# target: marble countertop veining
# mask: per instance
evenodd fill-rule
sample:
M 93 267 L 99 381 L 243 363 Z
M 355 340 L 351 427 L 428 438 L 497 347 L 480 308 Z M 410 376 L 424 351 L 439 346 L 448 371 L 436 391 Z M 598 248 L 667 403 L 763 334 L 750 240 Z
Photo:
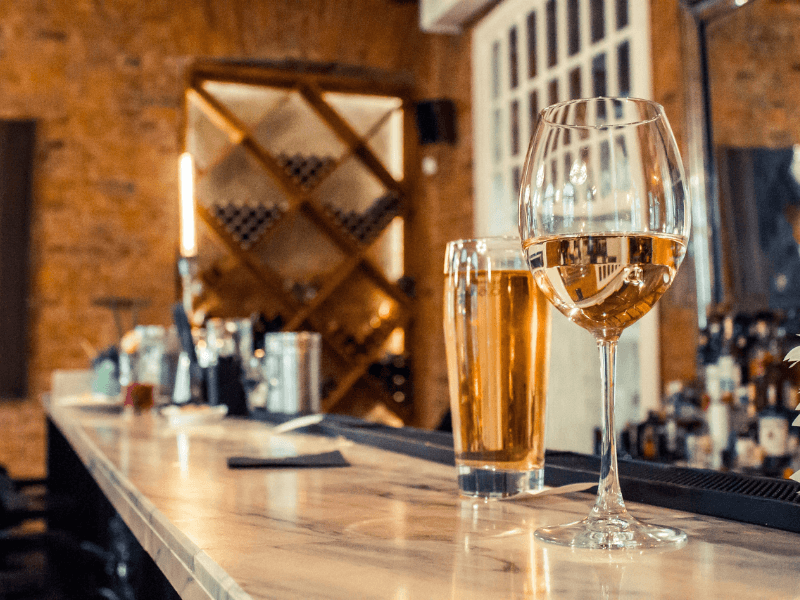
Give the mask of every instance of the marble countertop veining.
M 228 418 L 218 423 L 175 428 L 154 414 L 128 415 L 45 402 L 48 413 L 131 530 L 183 598 L 242 599 L 495 599 L 770 599 L 800 599 L 800 535 L 640 504 L 628 506 L 641 519 L 684 528 L 690 536 L 686 546 L 670 552 L 573 551 L 540 543 L 532 536 L 536 527 L 583 518 L 594 498 L 584 493 L 488 503 L 459 499 L 453 468 L 337 439 L 298 434 L 271 435 L 269 424 Z M 264 456 L 290 452 L 318 452 L 339 449 L 351 464 L 350 468 L 229 470 L 225 460 L 232 455 Z

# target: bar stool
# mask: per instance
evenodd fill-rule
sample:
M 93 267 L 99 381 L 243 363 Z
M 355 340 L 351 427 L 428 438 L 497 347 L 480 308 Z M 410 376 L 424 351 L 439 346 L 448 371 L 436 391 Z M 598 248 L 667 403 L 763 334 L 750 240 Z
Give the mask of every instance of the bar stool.
M 28 521 L 43 519 L 47 513 L 45 496 L 46 490 L 44 479 L 13 480 L 4 467 L 0 466 L 0 589 L 11 598 L 37 598 L 51 591 L 51 582 L 44 557 L 46 551 L 48 534 L 44 532 L 25 532 L 21 526 Z

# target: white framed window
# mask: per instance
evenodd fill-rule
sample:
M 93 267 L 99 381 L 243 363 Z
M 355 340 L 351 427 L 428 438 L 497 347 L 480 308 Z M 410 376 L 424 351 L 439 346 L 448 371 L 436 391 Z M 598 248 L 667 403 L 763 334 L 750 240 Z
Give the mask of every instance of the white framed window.
M 540 111 L 551 104 L 568 99 L 599 96 L 652 97 L 649 0 L 504 0 L 474 27 L 472 41 L 475 219 L 474 228 L 477 236 L 518 234 L 517 196 L 525 155 Z M 589 334 L 559 316 L 553 317 L 548 412 L 548 446 L 587 452 L 592 450 L 591 429 L 600 424 L 600 388 L 598 359 Z M 618 352 L 617 405 L 617 431 L 628 421 L 638 421 L 659 406 L 658 322 L 656 309 L 622 335 Z M 590 431 L 578 441 L 575 437 L 576 426 Z M 562 375 L 569 368 L 570 378 Z
M 539 110 L 555 102 L 582 97 L 615 96 L 651 97 L 651 78 L 649 16 L 649 2 L 641 0 L 505 0 L 477 25 L 473 34 L 473 94 L 475 130 L 476 226 L 483 235 L 501 235 L 517 227 L 516 196 L 523 161 Z

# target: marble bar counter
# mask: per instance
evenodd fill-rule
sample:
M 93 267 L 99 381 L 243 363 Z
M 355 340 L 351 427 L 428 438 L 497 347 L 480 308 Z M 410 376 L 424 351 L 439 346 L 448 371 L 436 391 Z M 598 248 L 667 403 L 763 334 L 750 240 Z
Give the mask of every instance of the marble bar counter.
M 61 404 L 57 398 L 44 400 L 48 416 L 131 531 L 182 598 L 190 599 L 460 599 L 660 599 L 800 599 L 800 535 L 796 534 L 639 504 L 628 506 L 637 517 L 685 529 L 690 537 L 685 547 L 667 552 L 577 551 L 541 544 L 532 535 L 536 527 L 584 518 L 594 496 L 581 493 L 487 502 L 459 499 L 453 467 L 337 439 L 296 433 L 272 434 L 272 426 L 260 422 L 227 418 L 215 423 L 175 427 L 159 416 Z M 226 461 L 229 456 L 261 456 L 326 451 L 339 449 L 351 466 L 332 468 L 230 470 Z

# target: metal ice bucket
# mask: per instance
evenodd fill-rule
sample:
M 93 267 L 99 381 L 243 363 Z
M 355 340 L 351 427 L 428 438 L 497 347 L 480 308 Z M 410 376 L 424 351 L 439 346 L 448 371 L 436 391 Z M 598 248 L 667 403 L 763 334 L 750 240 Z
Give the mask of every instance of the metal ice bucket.
M 307 332 L 278 332 L 265 334 L 264 361 L 264 369 L 267 386 L 266 408 L 268 412 L 286 414 L 311 414 L 320 412 L 320 363 L 321 337 L 319 333 Z

